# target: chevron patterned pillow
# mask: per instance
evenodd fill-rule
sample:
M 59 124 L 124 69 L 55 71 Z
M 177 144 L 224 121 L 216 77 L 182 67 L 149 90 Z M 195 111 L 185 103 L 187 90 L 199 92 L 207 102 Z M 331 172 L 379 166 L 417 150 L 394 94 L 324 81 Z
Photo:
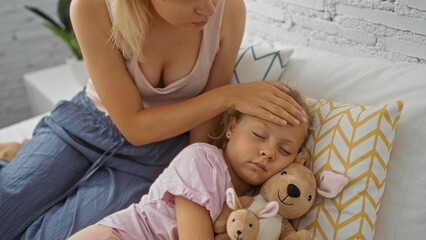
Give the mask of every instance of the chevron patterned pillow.
M 376 222 L 376 214 L 380 205 L 385 185 L 387 165 L 395 134 L 395 130 L 403 107 L 403 102 L 399 100 L 385 105 L 377 106 L 367 106 L 344 104 L 323 100 L 306 99 L 311 108 L 315 118 L 315 129 L 309 138 L 304 148 L 312 157 L 313 169 L 315 173 L 324 169 L 332 169 L 346 174 L 349 180 L 348 184 L 339 196 L 333 199 L 324 199 L 318 196 L 310 211 L 302 217 L 293 221 L 293 225 L 297 229 L 305 228 L 311 233 L 314 239 L 372 239 Z
M 240 49 L 238 58 L 237 59 L 234 70 L 234 73 L 232 77 L 231 83 L 237 83 L 250 82 L 254 81 L 261 80 L 277 81 L 281 76 L 284 71 L 288 61 L 294 50 L 290 48 L 286 49 L 279 50 L 260 46 L 251 46 L 249 47 Z

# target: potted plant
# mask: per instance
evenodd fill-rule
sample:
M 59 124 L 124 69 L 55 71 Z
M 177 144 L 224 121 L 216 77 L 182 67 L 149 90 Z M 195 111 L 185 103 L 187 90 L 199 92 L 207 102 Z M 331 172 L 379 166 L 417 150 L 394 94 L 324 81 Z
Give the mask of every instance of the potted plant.
M 71 50 L 73 54 L 73 57 L 68 59 L 67 62 L 70 66 L 72 73 L 76 76 L 77 80 L 84 84 L 89 77 L 84 63 L 82 53 L 74 32 L 71 22 L 70 17 L 70 5 L 72 0 L 58 0 L 57 10 L 57 14 L 60 21 L 58 22 L 48 15 L 43 11 L 35 7 L 29 6 L 25 6 L 25 8 L 40 17 L 47 21 L 43 23 L 44 26 L 61 39 L 62 39 Z

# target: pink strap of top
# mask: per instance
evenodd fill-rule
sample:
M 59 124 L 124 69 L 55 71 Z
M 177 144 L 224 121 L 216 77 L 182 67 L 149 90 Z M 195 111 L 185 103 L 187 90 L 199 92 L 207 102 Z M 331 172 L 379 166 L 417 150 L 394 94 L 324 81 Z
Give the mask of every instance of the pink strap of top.
M 148 81 L 140 68 L 136 57 L 123 56 L 127 70 L 139 90 L 145 108 L 175 103 L 189 99 L 199 94 L 204 88 L 208 80 L 210 70 L 214 60 L 215 56 L 219 50 L 220 32 L 225 0 L 219 0 L 215 13 L 210 19 L 203 31 L 202 41 L 196 62 L 193 68 L 189 74 L 162 88 L 153 87 Z M 86 94 L 96 108 L 108 115 L 108 113 L 100 99 L 90 78 L 86 86 Z M 110 10 L 109 1 L 105 0 L 109 12 Z M 113 21 L 112 16 L 110 11 L 111 20 Z

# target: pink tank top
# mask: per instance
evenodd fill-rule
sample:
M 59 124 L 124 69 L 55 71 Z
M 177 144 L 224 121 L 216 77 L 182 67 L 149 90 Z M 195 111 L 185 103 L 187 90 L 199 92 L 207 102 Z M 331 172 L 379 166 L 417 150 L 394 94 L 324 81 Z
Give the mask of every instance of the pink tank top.
M 220 0 L 217 6 L 214 16 L 212 16 L 204 29 L 201 44 L 196 62 L 193 68 L 189 74 L 162 88 L 158 88 L 154 87 L 150 84 L 139 66 L 137 59 L 133 56 L 124 56 L 125 64 L 128 71 L 139 91 L 145 108 L 147 108 L 174 103 L 186 100 L 196 96 L 201 93 L 205 86 L 209 77 L 210 70 L 216 55 L 219 50 L 220 32 L 225 0 Z M 95 106 L 99 110 L 108 114 L 94 87 L 90 78 L 86 86 L 86 94 Z M 106 0 L 109 12 L 110 9 L 108 0 Z

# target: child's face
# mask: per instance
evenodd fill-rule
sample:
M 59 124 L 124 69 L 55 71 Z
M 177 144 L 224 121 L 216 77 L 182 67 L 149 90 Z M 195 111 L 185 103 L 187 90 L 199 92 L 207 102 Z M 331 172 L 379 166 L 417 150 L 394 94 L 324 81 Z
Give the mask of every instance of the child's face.
M 262 119 L 248 115 L 243 115 L 238 123 L 233 119 L 226 132 L 226 135 L 229 140 L 226 147 L 225 156 L 234 183 L 243 184 L 254 186 L 263 184 L 269 178 L 287 166 L 294 161 L 305 139 L 307 132 L 307 124 L 302 124 L 295 126 L 290 125 L 280 126 Z
M 214 15 L 215 9 L 219 0 L 151 0 L 153 6 L 156 12 L 153 16 L 157 15 L 162 21 L 165 21 L 174 26 L 179 28 L 188 30 L 193 31 L 198 31 L 202 30 L 205 25 L 208 21 L 210 17 Z

